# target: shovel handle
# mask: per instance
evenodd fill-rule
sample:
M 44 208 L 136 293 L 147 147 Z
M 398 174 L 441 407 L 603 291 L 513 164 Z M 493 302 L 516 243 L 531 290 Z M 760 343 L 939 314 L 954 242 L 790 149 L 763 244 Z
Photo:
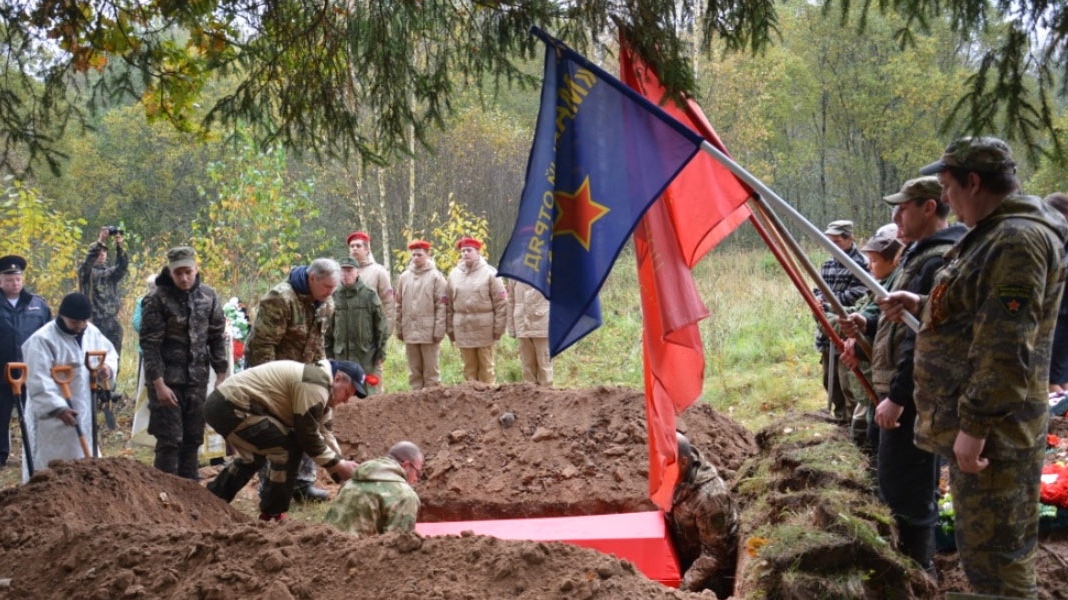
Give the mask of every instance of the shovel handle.
M 5 375 L 6 380 L 11 387 L 15 396 L 20 396 L 22 391 L 22 385 L 26 382 L 28 373 L 26 363 L 11 362 L 6 364 Z M 13 373 L 17 371 L 19 374 L 18 378 Z
M 63 397 L 67 400 L 71 400 L 70 382 L 72 381 L 74 376 L 72 365 L 57 365 L 52 367 L 51 374 L 54 381 L 60 386 Z
M 99 370 L 105 366 L 105 362 L 107 350 L 89 350 L 85 354 L 84 364 L 90 372 L 90 390 L 97 390 L 99 385 L 97 374 Z

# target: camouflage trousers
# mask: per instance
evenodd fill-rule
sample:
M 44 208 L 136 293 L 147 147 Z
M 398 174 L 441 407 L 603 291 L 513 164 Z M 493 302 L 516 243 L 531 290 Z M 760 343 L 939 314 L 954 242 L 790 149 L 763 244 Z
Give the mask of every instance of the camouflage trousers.
M 205 419 L 203 410 L 207 383 L 201 385 L 185 386 L 170 386 L 178 400 L 178 407 L 164 407 L 158 401 L 154 388 L 151 384 L 147 386 L 150 416 L 147 432 L 156 438 L 154 467 L 162 471 L 195 481 L 199 479 L 198 454 L 200 446 L 204 443 Z
M 290 429 L 272 416 L 247 413 L 235 408 L 217 391 L 213 391 L 204 403 L 205 421 L 235 449 L 235 455 L 214 480 L 206 486 L 209 491 L 228 502 L 244 487 L 266 462 L 270 461 L 270 472 L 260 498 L 260 508 L 262 513 L 273 516 L 285 513 L 289 508 L 295 484 L 302 451 Z
M 991 460 L 988 466 L 978 474 L 965 474 L 960 471 L 954 459 L 950 459 L 950 484 L 955 514 L 956 540 L 962 566 L 974 592 L 981 594 L 1032 599 L 1037 597 L 1036 566 L 1038 539 L 1038 520 L 1040 481 L 1042 462 L 1041 453 L 1032 460 L 1022 461 Z

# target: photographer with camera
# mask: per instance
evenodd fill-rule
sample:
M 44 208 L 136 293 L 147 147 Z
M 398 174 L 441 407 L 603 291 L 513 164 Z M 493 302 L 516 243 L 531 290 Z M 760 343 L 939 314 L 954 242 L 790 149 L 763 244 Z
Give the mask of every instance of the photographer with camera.
M 91 307 L 91 321 L 113 345 L 118 359 L 122 349 L 123 331 L 118 318 L 122 298 L 119 289 L 119 284 L 126 275 L 128 268 L 128 259 L 124 246 L 122 229 L 116 226 L 104 226 L 100 230 L 97 240 L 91 244 L 83 264 L 78 268 L 78 279 L 79 291 L 90 299 Z M 114 264 L 108 265 L 108 238 L 114 239 Z

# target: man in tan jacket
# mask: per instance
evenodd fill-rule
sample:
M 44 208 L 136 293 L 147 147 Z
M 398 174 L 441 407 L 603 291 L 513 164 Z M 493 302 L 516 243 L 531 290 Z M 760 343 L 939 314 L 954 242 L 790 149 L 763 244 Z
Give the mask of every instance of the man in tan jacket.
M 431 243 L 416 239 L 407 245 L 411 259 L 407 268 L 399 277 L 394 296 L 396 301 L 395 325 L 397 338 L 405 343 L 410 389 L 415 390 L 440 385 L 439 362 L 440 343 L 446 333 L 447 284 L 445 278 L 437 268 L 430 254 Z
M 460 349 L 465 380 L 495 383 L 494 360 L 494 344 L 504 334 L 507 317 L 507 293 L 494 268 L 487 263 L 480 253 L 483 244 L 478 240 L 470 237 L 462 237 L 457 244 L 461 252 L 461 261 L 450 273 L 447 282 L 447 297 L 446 330 L 451 341 Z
M 549 320 L 549 301 L 540 291 L 525 283 L 509 279 L 506 285 L 508 296 L 508 333 L 517 339 L 523 374 L 523 381 L 545 386 L 552 386 L 553 371 L 548 342 Z

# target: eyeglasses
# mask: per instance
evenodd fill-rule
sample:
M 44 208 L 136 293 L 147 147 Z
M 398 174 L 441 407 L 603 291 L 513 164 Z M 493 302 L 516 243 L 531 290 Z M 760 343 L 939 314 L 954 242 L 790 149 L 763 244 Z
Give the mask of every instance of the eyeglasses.
M 423 467 L 416 467 L 412 462 L 405 462 L 406 468 L 411 468 L 415 473 L 414 479 L 418 481 L 421 477 Z

